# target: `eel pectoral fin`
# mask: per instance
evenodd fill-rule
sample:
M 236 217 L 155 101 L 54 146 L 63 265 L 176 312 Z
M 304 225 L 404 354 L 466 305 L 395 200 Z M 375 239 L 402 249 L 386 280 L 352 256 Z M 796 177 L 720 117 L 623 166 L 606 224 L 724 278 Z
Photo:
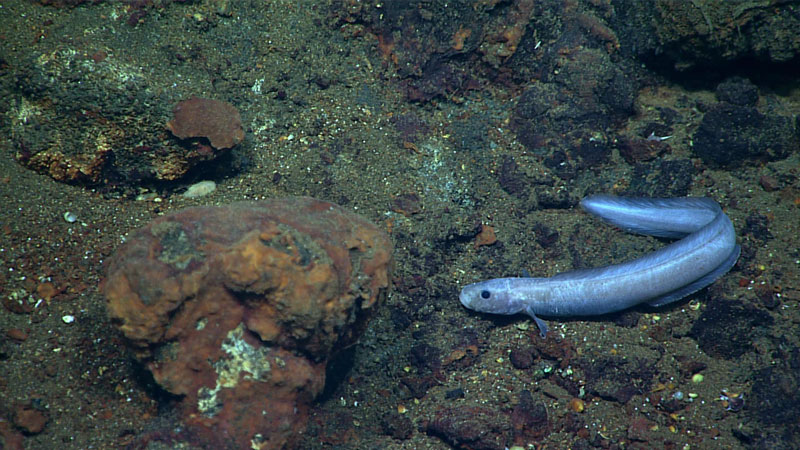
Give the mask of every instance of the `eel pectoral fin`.
M 540 331 L 540 336 L 545 339 L 548 331 L 548 328 L 545 322 L 536 316 L 531 306 L 527 306 L 525 310 L 526 313 L 533 319 Z

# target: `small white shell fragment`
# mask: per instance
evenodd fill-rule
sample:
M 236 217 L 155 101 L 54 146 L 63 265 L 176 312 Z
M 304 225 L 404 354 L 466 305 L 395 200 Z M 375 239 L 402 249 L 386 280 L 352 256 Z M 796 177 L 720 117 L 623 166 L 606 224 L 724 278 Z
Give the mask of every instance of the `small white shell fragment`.
M 63 216 L 65 221 L 69 223 L 75 223 L 77 219 L 77 215 L 69 211 L 66 211 Z
M 72 315 L 65 315 L 61 317 L 63 322 L 68 324 L 73 322 L 75 321 L 75 317 Z
M 153 192 L 149 192 L 145 193 L 141 193 L 136 196 L 135 200 L 138 201 L 153 201 L 156 197 L 157 199 L 157 194 Z
M 216 182 L 208 180 L 206 181 L 202 181 L 189 186 L 187 190 L 182 194 L 183 197 L 190 198 L 195 198 L 207 195 L 215 191 L 216 189 Z

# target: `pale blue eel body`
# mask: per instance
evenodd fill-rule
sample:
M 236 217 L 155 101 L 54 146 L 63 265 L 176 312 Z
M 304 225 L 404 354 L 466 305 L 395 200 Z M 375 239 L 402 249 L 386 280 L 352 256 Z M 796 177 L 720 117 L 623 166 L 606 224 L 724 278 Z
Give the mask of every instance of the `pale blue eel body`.
M 580 204 L 584 210 L 627 231 L 642 234 L 681 239 L 647 255 L 628 262 L 602 267 L 561 273 L 549 278 L 498 278 L 465 286 L 458 297 L 466 308 L 485 313 L 506 314 L 527 313 L 536 323 L 543 337 L 547 334 L 547 326 L 537 315 L 558 317 L 599 315 L 622 310 L 643 303 L 658 307 L 676 301 L 709 285 L 729 271 L 738 259 L 740 252 L 732 223 L 716 202 L 708 198 L 676 198 L 662 199 L 617 197 L 606 195 L 595 195 L 583 199 Z

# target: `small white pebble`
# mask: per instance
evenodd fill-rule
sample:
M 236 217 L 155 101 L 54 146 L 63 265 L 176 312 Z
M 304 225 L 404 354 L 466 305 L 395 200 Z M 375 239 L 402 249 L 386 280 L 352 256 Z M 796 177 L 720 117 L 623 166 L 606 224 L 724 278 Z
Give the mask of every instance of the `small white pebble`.
M 65 221 L 69 223 L 73 223 L 76 222 L 77 218 L 77 216 L 73 213 L 68 211 L 66 212 L 65 212 L 63 216 Z
M 195 198 L 207 195 L 215 191 L 216 189 L 216 183 L 213 181 L 207 180 L 209 181 L 202 181 L 194 184 L 189 187 L 182 195 L 187 198 Z
M 65 315 L 61 317 L 63 322 L 68 324 L 74 322 L 75 318 L 73 315 Z

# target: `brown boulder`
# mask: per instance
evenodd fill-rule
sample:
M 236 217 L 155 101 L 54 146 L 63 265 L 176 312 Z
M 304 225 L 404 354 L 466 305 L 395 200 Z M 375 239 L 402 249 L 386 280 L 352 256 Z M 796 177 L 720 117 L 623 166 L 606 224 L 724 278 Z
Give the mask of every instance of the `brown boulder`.
M 331 354 L 357 341 L 375 307 L 388 294 L 392 244 L 385 233 L 359 216 L 333 204 L 309 198 L 296 197 L 213 207 L 190 208 L 159 218 L 134 233 L 110 260 L 108 275 L 103 287 L 108 303 L 109 315 L 134 347 L 136 356 L 164 389 L 183 398 L 180 404 L 185 423 L 212 448 L 281 448 L 304 429 L 310 403 L 323 388 L 326 364 Z
M 174 119 L 167 123 L 167 127 L 177 138 L 184 139 L 198 137 L 207 138 L 213 148 L 218 150 L 231 148 L 241 142 L 244 138 L 244 132 L 239 112 L 235 107 L 228 103 L 221 101 L 196 97 L 192 97 L 177 104 L 173 110 Z

